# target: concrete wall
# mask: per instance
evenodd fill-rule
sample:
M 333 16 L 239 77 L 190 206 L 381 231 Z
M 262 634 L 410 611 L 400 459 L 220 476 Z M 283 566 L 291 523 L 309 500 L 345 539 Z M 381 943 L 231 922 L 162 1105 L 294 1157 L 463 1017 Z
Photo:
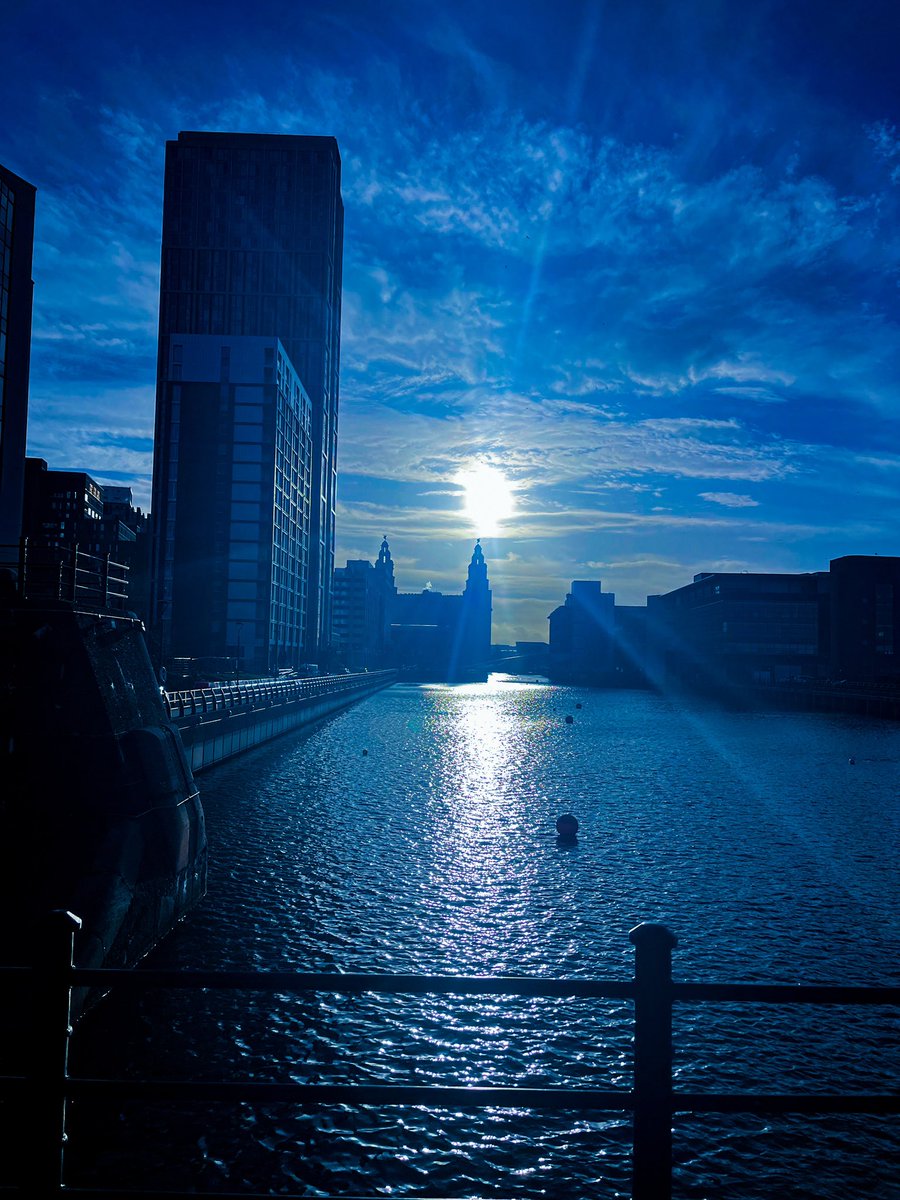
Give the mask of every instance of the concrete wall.
M 259 706 L 230 709 L 173 719 L 173 723 L 179 730 L 192 772 L 196 774 L 224 760 L 286 733 L 302 730 L 392 684 L 396 679 L 396 672 L 384 672 L 372 680 L 330 694 L 326 692 L 290 701 L 261 702 Z

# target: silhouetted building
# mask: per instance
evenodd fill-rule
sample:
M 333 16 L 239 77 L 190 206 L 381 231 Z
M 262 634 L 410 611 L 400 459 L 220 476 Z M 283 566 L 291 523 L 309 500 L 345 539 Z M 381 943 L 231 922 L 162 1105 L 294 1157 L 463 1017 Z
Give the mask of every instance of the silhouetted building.
M 150 614 L 149 579 L 150 567 L 150 543 L 149 516 L 133 505 L 133 492 L 131 487 L 103 484 L 102 488 L 103 502 L 103 521 L 117 522 L 132 533 L 135 540 L 129 544 L 120 529 L 119 549 L 114 553 L 122 555 L 119 560 L 129 566 L 128 581 L 128 607 L 148 625 Z
M 170 653 L 202 633 L 203 612 L 197 610 L 195 586 L 199 573 L 184 554 L 190 542 L 208 569 L 227 546 L 263 541 L 253 578 L 249 558 L 230 555 L 217 565 L 219 605 L 208 634 L 217 644 L 252 648 L 255 659 L 269 640 L 278 661 L 294 659 L 297 620 L 302 620 L 302 659 L 315 660 L 328 641 L 333 573 L 343 224 L 338 145 L 331 137 L 184 132 L 166 147 L 153 500 L 154 546 L 154 604 Z M 243 414 L 235 413 L 228 359 L 241 357 L 238 338 L 266 339 L 272 356 L 253 380 L 242 376 L 243 405 L 263 405 L 267 440 L 239 443 L 257 447 L 259 459 L 236 456 L 235 432 Z M 276 582 L 275 616 L 267 612 L 270 599 L 261 580 L 273 546 L 261 494 L 277 463 L 288 488 L 274 501 L 289 527 L 274 534 L 274 542 L 292 541 L 296 558 L 303 540 L 303 583 L 293 593 L 286 581 Z M 194 421 L 190 443 L 184 439 L 197 393 L 185 394 L 173 348 L 187 345 L 188 335 L 216 338 L 222 358 L 203 392 L 210 413 L 218 391 L 219 415 L 205 434 Z M 310 451 L 299 434 L 276 446 L 275 392 L 278 371 L 291 395 L 298 379 L 310 400 Z M 198 530 L 205 524 L 216 546 L 199 546 Z M 310 481 L 301 506 L 296 494 L 307 469 Z M 193 527 L 183 537 L 178 528 L 186 516 Z M 302 595 L 302 614 L 286 611 Z M 194 472 L 203 475 L 203 486 L 187 481 Z M 193 498 L 187 510 L 177 497 L 188 494 Z M 281 544 L 272 563 L 280 566 Z M 203 653 L 192 641 L 190 653 Z
M 335 664 L 354 670 L 377 668 L 387 665 L 390 632 L 391 606 L 396 593 L 390 549 L 385 535 L 375 566 L 367 560 L 348 560 L 345 567 L 335 569 L 334 577 L 332 620 L 332 654 Z
M 85 550 L 96 541 L 100 522 L 104 516 L 102 487 L 84 471 L 50 470 L 46 461 L 40 458 L 27 458 L 26 465 L 25 503 L 23 526 L 24 535 L 50 543 L 73 545 L 80 541 L 80 534 L 85 540 Z
M 159 658 L 233 658 L 242 674 L 261 674 L 283 667 L 296 667 L 306 659 L 305 630 L 308 602 L 312 493 L 311 402 L 281 343 L 275 338 L 172 334 L 168 341 L 168 357 L 159 394 L 166 421 L 166 443 L 176 454 L 182 466 L 169 475 L 163 578 L 170 604 L 161 627 L 167 636 Z
M 467 571 L 467 579 L 462 598 L 458 656 L 458 661 L 468 669 L 479 667 L 487 671 L 491 656 L 492 599 L 483 551 L 479 539 L 476 543 Z
M 475 547 L 469 565 L 466 585 L 463 594 L 446 595 L 429 587 L 418 593 L 398 593 L 391 603 L 390 652 L 393 665 L 421 679 L 454 680 L 488 677 L 491 661 L 491 623 L 492 603 L 486 564 L 479 540 Z
M 16 544 L 22 534 L 22 527 L 33 293 L 32 268 L 35 206 L 35 188 L 0 165 L 0 545 Z
M 146 516 L 131 505 L 131 488 L 104 487 L 84 471 L 51 470 L 42 458 L 26 458 L 23 531 L 32 548 L 77 548 L 81 553 L 102 559 L 108 556 L 111 562 L 127 567 L 127 609 L 146 620 L 148 601 Z
M 756 683 L 778 683 L 815 677 L 826 670 L 828 639 L 828 573 L 786 574 L 741 572 L 737 573 L 700 573 L 690 584 L 661 596 L 648 596 L 652 668 L 651 677 L 662 683 L 678 683 L 706 690 L 728 689 Z
M 549 668 L 551 678 L 576 682 L 614 683 L 615 657 L 615 597 L 613 593 L 603 593 L 600 580 L 575 580 L 563 604 L 549 615 L 550 629 Z
M 873 681 L 900 676 L 900 557 L 851 555 L 830 561 L 831 602 L 830 607 L 831 639 L 829 664 L 832 678 L 856 681 Z

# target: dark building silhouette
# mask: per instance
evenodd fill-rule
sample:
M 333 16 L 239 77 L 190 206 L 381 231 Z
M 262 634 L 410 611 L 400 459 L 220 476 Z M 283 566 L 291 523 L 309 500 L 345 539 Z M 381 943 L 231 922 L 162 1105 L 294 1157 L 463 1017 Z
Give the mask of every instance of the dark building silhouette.
M 701 573 L 689 584 L 664 595 L 648 597 L 648 614 L 653 662 L 653 677 L 702 689 L 726 689 L 754 684 L 779 683 L 818 676 L 828 648 L 829 577 L 827 572 L 795 574 L 741 572 L 737 573 Z
M 851 555 L 830 561 L 830 648 L 829 665 L 832 678 L 861 681 L 895 679 L 900 675 L 900 557 Z
M 27 457 L 25 464 L 23 532 L 32 548 L 77 548 L 81 552 L 101 559 L 108 555 L 111 561 L 127 567 L 127 608 L 145 620 L 148 612 L 148 517 L 133 506 L 131 487 L 102 486 L 86 472 L 70 470 L 51 470 L 44 459 Z
M 343 219 L 338 146 L 331 137 L 184 132 L 166 147 L 153 500 L 153 601 L 168 655 L 206 652 L 191 640 L 201 635 L 202 612 L 195 612 L 197 571 L 187 561 L 196 552 L 211 568 L 214 557 L 239 544 L 247 548 L 218 560 L 218 587 L 223 600 L 212 619 L 220 626 L 209 635 L 220 646 L 242 647 L 258 665 L 271 652 L 278 660 L 313 659 L 326 649 L 331 624 L 339 373 Z M 253 380 L 241 377 L 245 405 L 254 386 L 265 413 L 266 441 L 236 441 L 243 414 L 237 411 L 229 363 L 242 356 L 238 339 L 267 339 L 272 354 Z M 176 345 L 186 354 L 189 336 L 217 339 L 220 360 L 208 378 L 190 380 L 199 387 L 185 390 L 184 365 L 176 360 Z M 282 422 L 295 426 L 280 446 L 276 441 L 279 418 L 273 414 L 279 377 L 300 383 L 309 399 L 309 453 L 304 461 L 303 412 L 282 407 Z M 266 562 L 277 576 L 284 553 L 303 556 L 301 596 L 293 595 L 285 579 L 271 583 L 276 594 L 264 596 Z M 285 525 L 272 536 L 262 494 L 271 475 L 284 478 L 285 490 L 274 499 Z M 250 544 L 260 542 L 259 573 L 250 578 Z M 194 404 L 217 416 L 205 427 L 192 417 Z M 187 481 L 192 474 L 203 475 L 203 484 Z M 297 619 L 303 622 L 298 645 L 295 635 Z M 259 461 L 252 458 L 251 444 L 259 446 Z M 286 610 L 300 602 L 300 616 Z M 211 539 L 203 548 L 203 527 Z
M 646 610 L 645 606 L 616 606 L 614 593 L 603 593 L 600 580 L 575 580 L 564 604 L 549 614 L 550 637 L 547 673 L 555 680 L 605 686 L 633 687 L 646 685 L 645 668 Z
M 476 543 L 468 568 L 466 584 L 462 594 L 447 595 L 429 587 L 417 593 L 397 593 L 389 544 L 385 536 L 375 565 L 363 560 L 348 561 L 347 566 L 335 572 L 335 650 L 339 649 L 349 667 L 380 665 L 397 667 L 418 678 L 430 680 L 456 680 L 488 676 L 491 656 L 491 626 L 492 602 L 486 564 L 480 541 Z
M 32 266 L 36 188 L 0 165 L 0 545 L 16 544 L 22 533 L 22 525 L 33 295 Z
M 417 593 L 398 593 L 392 606 L 391 629 L 391 648 L 395 665 L 418 678 L 453 681 L 472 678 L 486 678 L 490 668 L 492 603 L 486 565 L 481 545 L 478 540 L 469 564 L 465 588 L 462 594 L 446 595 L 429 587 Z
M 575 581 L 565 603 L 550 614 L 550 674 L 553 679 L 599 685 L 680 687 L 737 698 L 744 690 L 762 685 L 826 685 L 838 682 L 895 686 L 900 676 L 900 557 L 853 555 L 831 560 L 829 571 L 806 573 L 699 573 L 691 583 L 663 595 L 647 596 L 647 606 L 616 606 L 612 594 L 602 593 L 600 581 Z
M 345 567 L 335 569 L 332 620 L 332 654 L 336 664 L 355 671 L 382 667 L 389 664 L 389 648 L 391 613 L 393 602 L 397 594 L 389 545 L 385 535 L 375 565 L 366 560 L 348 560 Z

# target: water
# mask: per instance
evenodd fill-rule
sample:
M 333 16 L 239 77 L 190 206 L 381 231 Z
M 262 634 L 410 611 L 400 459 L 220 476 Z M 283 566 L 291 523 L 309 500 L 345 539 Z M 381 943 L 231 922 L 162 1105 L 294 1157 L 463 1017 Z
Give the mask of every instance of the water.
M 634 965 L 628 930 L 641 921 L 663 921 L 677 934 L 676 980 L 897 984 L 900 939 L 895 900 L 900 734 L 895 724 L 839 715 L 728 713 L 700 705 L 676 707 L 655 694 L 559 688 L 496 676 L 487 684 L 453 687 L 395 686 L 332 720 L 306 740 L 281 740 L 200 777 L 212 855 L 209 896 L 155 957 L 159 966 L 630 978 Z M 630 1124 L 627 1114 L 326 1107 L 307 1114 L 283 1106 L 214 1105 L 215 1112 L 133 1105 L 73 1107 L 71 1182 L 343 1195 L 615 1197 L 629 1194 Z M 159 992 L 140 1002 L 114 998 L 96 1011 L 72 1051 L 76 1069 L 212 1079 L 630 1087 L 632 1010 L 626 1003 L 481 997 L 185 995 Z M 900 1062 L 895 1013 L 885 1010 L 723 1005 L 679 1005 L 675 1014 L 676 1088 L 700 1091 L 894 1092 Z M 710 1198 L 900 1198 L 900 1151 L 895 1118 L 834 1116 L 814 1118 L 677 1116 L 675 1196 Z M 559 845 L 554 821 L 568 810 L 581 822 L 577 846 Z

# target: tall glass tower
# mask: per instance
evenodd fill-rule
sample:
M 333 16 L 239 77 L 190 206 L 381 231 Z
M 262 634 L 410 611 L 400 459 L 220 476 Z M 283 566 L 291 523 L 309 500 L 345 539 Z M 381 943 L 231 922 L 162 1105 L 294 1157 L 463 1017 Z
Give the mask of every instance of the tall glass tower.
M 32 275 L 35 205 L 35 187 L 0 165 L 0 546 L 18 542 L 22 529 L 33 289 Z
M 276 479 L 305 474 L 305 464 L 280 461 L 274 433 L 278 421 L 265 416 L 264 427 L 273 431 L 272 440 L 261 443 L 259 479 L 251 479 L 246 447 L 236 453 L 234 395 L 223 350 L 237 358 L 240 338 L 278 339 L 276 357 L 287 356 L 281 375 L 295 373 L 311 403 L 308 501 L 304 504 L 305 580 L 292 590 L 303 597 L 301 658 L 315 661 L 328 644 L 333 574 L 343 226 L 339 153 L 335 138 L 310 136 L 183 132 L 166 146 L 153 498 L 154 544 L 152 618 L 161 627 L 162 657 L 187 652 L 179 610 L 191 602 L 181 528 L 192 525 L 191 543 L 201 544 L 196 532 L 206 521 L 219 575 L 227 578 L 225 541 L 211 535 L 232 517 L 234 504 L 247 504 L 248 484 L 257 482 L 264 493 Z M 189 336 L 214 338 L 219 357 L 205 382 L 217 386 L 221 421 L 192 421 L 183 406 L 193 401 L 181 383 L 175 347 L 187 347 Z M 242 518 L 243 538 L 259 543 L 259 590 L 276 575 L 283 556 L 277 523 L 270 523 L 269 513 L 297 508 L 298 497 L 273 496 L 261 497 L 258 521 Z M 252 616 L 236 595 L 221 611 L 225 626 L 214 641 L 233 648 L 237 639 L 245 649 L 271 642 L 273 617 Z M 271 354 L 258 379 L 260 394 L 272 394 L 276 365 Z M 207 480 L 203 488 L 184 484 L 194 472 Z M 244 374 L 241 389 L 253 386 Z M 240 405 L 251 395 L 243 389 Z

